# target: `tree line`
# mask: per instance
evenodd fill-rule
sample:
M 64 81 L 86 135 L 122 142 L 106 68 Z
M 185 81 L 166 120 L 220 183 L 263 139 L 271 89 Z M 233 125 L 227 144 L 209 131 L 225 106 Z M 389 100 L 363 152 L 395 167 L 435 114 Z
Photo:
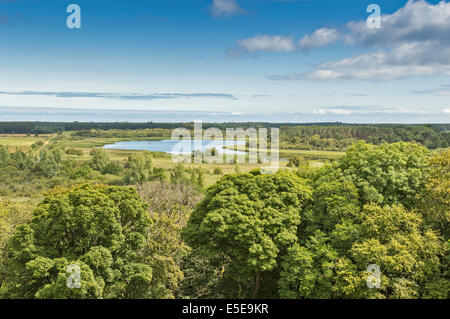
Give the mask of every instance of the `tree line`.
M 350 146 L 356 141 L 363 140 L 375 144 L 400 142 L 416 142 L 431 149 L 448 147 L 450 143 L 450 124 L 429 124 L 425 125 L 405 124 L 369 124 L 319 123 L 306 123 L 302 124 L 290 123 L 257 123 L 247 122 L 243 123 L 203 123 L 203 129 L 214 127 L 224 130 L 228 128 L 247 128 L 252 127 L 259 128 L 263 127 L 267 128 L 280 127 L 282 148 L 291 149 L 297 148 L 310 149 L 343 150 Z M 168 137 L 173 129 L 181 127 L 193 130 L 194 123 L 156 123 L 152 122 L 140 123 L 117 122 L 113 123 L 92 123 L 75 122 L 69 123 L 59 122 L 0 122 L 0 134 L 48 134 L 69 131 L 77 131 L 76 136 L 87 137 Z
M 406 142 L 414 142 L 424 146 L 430 149 L 445 148 L 450 145 L 450 135 L 448 130 L 441 130 L 442 127 L 435 126 L 413 125 L 358 125 L 346 126 L 301 126 L 283 127 L 280 132 L 280 147 L 284 149 L 312 149 L 333 150 L 337 151 L 346 149 L 356 142 L 362 140 L 377 145 L 385 143 Z

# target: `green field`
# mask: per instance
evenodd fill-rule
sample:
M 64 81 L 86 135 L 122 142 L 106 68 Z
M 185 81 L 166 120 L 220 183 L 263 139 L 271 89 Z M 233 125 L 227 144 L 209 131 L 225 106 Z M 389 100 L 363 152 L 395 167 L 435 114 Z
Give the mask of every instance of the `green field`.
M 286 168 L 287 160 L 290 156 L 302 156 L 310 161 L 310 167 L 319 167 L 324 165 L 325 161 L 337 159 L 345 154 L 344 152 L 311 150 L 280 150 L 280 167 Z M 69 139 L 67 147 L 83 150 L 84 156 L 73 158 L 79 161 L 88 161 L 90 158 L 89 153 L 94 148 L 121 141 L 134 140 L 153 140 L 170 139 L 170 137 L 163 138 L 159 137 L 150 137 L 146 138 L 93 138 Z M 224 174 L 235 173 L 235 164 L 221 163 L 223 164 L 215 163 L 209 164 L 204 162 L 201 166 L 205 174 L 205 186 L 211 185 L 223 175 L 213 174 L 214 168 L 220 168 Z M 174 168 L 176 164 L 172 160 L 170 155 L 166 153 L 156 152 L 152 152 L 154 157 L 153 162 L 154 166 L 166 170 L 170 170 Z M 140 151 L 121 150 L 108 149 L 107 151 L 112 161 L 116 161 L 125 163 L 129 155 Z M 264 166 L 268 164 L 261 164 L 243 163 L 239 165 L 242 172 L 246 172 Z M 183 164 L 187 168 L 197 168 L 200 164 Z
M 83 156 L 71 156 L 72 159 L 82 162 L 88 162 L 90 159 L 89 152 L 95 147 L 100 147 L 103 145 L 108 144 L 127 139 L 85 139 L 85 140 L 69 142 L 67 146 L 82 150 L 84 154 Z M 205 185 L 208 186 L 212 184 L 223 175 L 213 174 L 213 170 L 216 168 L 220 168 L 224 174 L 235 173 L 235 165 L 233 164 L 221 163 L 223 164 L 215 163 L 203 163 L 201 164 L 182 164 L 187 168 L 196 168 L 201 167 L 205 175 Z M 153 158 L 153 163 L 154 167 L 169 170 L 173 169 L 176 165 L 169 154 L 160 152 L 152 152 Z M 108 149 L 107 152 L 112 160 L 124 164 L 130 155 L 139 152 L 141 151 L 136 151 L 112 149 Z M 260 164 L 243 163 L 239 165 L 242 172 L 247 172 L 253 169 L 263 166 L 267 166 L 268 165 Z M 286 166 L 287 162 L 286 161 L 279 163 L 282 167 Z
M 158 137 L 138 138 L 99 138 L 91 137 L 83 138 L 72 136 L 69 131 L 65 144 L 66 148 L 74 148 L 83 152 L 83 156 L 64 155 L 64 159 L 71 159 L 76 161 L 80 165 L 90 162 L 91 158 L 90 153 L 92 149 L 117 142 L 131 140 L 160 140 L 165 138 Z M 344 154 L 343 152 L 307 150 L 280 150 L 280 167 L 286 168 L 287 160 L 290 156 L 295 156 L 300 155 L 309 160 L 311 167 L 319 167 L 323 165 L 324 161 L 331 160 L 338 158 Z M 0 145 L 4 145 L 9 147 L 11 152 L 18 148 L 24 151 L 28 150 L 33 143 L 40 141 L 47 143 L 53 136 L 39 136 L 39 137 L 20 135 L 4 135 L 0 137 Z M 204 163 L 202 164 L 182 164 L 188 169 L 201 167 L 204 173 L 205 183 L 206 186 L 211 185 L 220 178 L 223 174 L 214 174 L 214 169 L 219 168 L 225 174 L 235 173 L 235 164 L 221 163 Z M 160 152 L 152 152 L 154 167 L 164 169 L 166 172 L 172 170 L 176 165 L 169 154 Z M 124 165 L 130 155 L 139 151 L 122 150 L 108 149 L 107 151 L 112 161 L 117 162 Z M 267 165 L 267 164 L 240 163 L 239 167 L 240 171 L 245 172 Z M 106 175 L 105 180 L 109 181 L 115 177 Z
M 18 148 L 24 151 L 28 150 L 31 146 L 33 144 L 41 140 L 44 144 L 49 138 L 49 136 L 42 136 L 34 137 L 36 136 L 16 135 L 0 135 L 0 145 L 2 145 L 6 146 L 12 151 Z

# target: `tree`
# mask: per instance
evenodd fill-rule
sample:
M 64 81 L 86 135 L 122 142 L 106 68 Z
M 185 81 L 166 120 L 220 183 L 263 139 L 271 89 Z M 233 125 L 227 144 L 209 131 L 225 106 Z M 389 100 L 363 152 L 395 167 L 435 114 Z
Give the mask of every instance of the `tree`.
M 119 163 L 115 163 L 111 162 L 105 168 L 102 173 L 105 174 L 109 174 L 118 176 L 122 173 L 123 169 L 123 168 Z
M 442 239 L 437 227 L 430 229 L 432 224 L 417 209 L 427 176 L 445 176 L 441 158 L 435 174 L 429 174 L 427 151 L 418 145 L 403 143 L 375 146 L 359 142 L 349 149 L 344 157 L 334 163 L 309 174 L 314 190 L 312 203 L 304 212 L 299 232 L 299 242 L 290 248 L 284 260 L 279 282 L 279 292 L 281 298 L 417 298 L 430 296 L 446 298 L 449 285 L 448 277 L 443 276 L 447 268 L 448 247 Z M 371 264 L 377 264 L 381 271 L 381 289 L 368 289 L 366 281 L 369 275 L 366 268 Z M 434 195 L 444 199 L 442 189 L 438 188 Z M 432 200 L 442 209 L 446 203 Z M 429 185 L 445 185 L 444 180 Z
M 419 209 L 426 223 L 434 230 L 441 235 L 446 243 L 447 251 L 446 255 L 442 257 L 441 262 L 443 265 L 440 275 L 436 277 L 434 281 L 428 283 L 426 293 L 423 297 L 430 298 L 448 298 L 450 289 L 450 197 L 450 150 L 446 151 L 433 157 L 429 162 L 430 168 L 430 172 L 426 180 L 424 189 L 420 196 L 420 200 Z
M 17 204 L 14 204 L 7 200 L 0 200 L 0 250 L 3 248 L 7 240 L 12 233 L 15 227 L 26 221 L 30 218 L 30 213 L 26 208 L 22 207 Z
M 417 298 L 430 293 L 430 289 L 437 288 L 426 286 L 438 279 L 442 265 L 439 258 L 445 254 L 447 248 L 434 231 L 423 229 L 424 223 L 419 214 L 406 210 L 401 206 L 388 206 L 366 205 L 358 215 L 336 225 L 333 232 L 327 234 L 318 231 L 306 241 L 304 245 L 293 245 L 284 261 L 279 283 L 279 290 L 281 298 Z M 368 274 L 367 269 L 370 264 L 379 265 L 381 272 L 381 289 L 368 289 L 367 284 Z M 439 287 L 440 293 L 448 287 L 448 283 Z M 353 236 L 348 250 L 348 235 Z M 431 293 L 436 294 L 436 290 Z
M 280 172 L 276 174 L 261 174 L 259 170 L 255 170 L 250 173 L 229 175 L 225 176 L 209 189 L 204 200 L 197 207 L 192 214 L 184 231 L 184 238 L 194 249 L 198 249 L 211 258 L 219 260 L 223 266 L 223 282 L 226 296 L 240 297 L 273 296 L 273 287 L 276 283 L 273 272 L 277 269 L 282 256 L 286 253 L 288 248 L 297 241 L 297 229 L 300 222 L 300 214 L 307 201 L 311 198 L 311 193 L 305 181 L 288 172 Z
M 377 203 L 381 205 L 400 203 L 408 208 L 414 207 L 417 202 L 417 195 L 423 188 L 426 175 L 427 164 L 429 157 L 429 152 L 424 148 L 411 143 L 406 143 L 402 142 L 390 144 L 384 144 L 377 146 L 360 142 L 350 148 L 333 169 L 337 169 L 341 170 L 344 176 L 349 176 L 357 187 L 359 191 L 361 199 L 364 203 Z
M 70 173 L 70 178 L 73 179 L 77 179 L 82 178 L 86 179 L 90 177 L 91 175 L 91 169 L 89 165 L 87 164 L 85 164 L 83 165 L 77 169 L 72 170 Z
M 95 148 L 91 151 L 90 155 L 92 156 L 91 165 L 93 169 L 103 173 L 106 168 L 110 162 L 110 159 L 108 153 L 103 149 L 99 148 Z
M 188 181 L 189 181 L 185 176 L 185 169 L 181 163 L 178 163 L 172 170 L 170 174 L 170 179 L 171 183 L 175 184 L 181 182 L 181 183 L 185 183 Z M 193 182 L 192 179 L 192 178 L 193 173 L 195 178 L 195 174 L 194 171 L 191 171 L 191 183 Z
M 203 171 L 201 167 L 202 166 L 198 167 L 196 171 L 197 175 L 197 177 L 195 181 L 194 179 L 194 184 L 197 185 L 197 186 L 200 190 L 203 189 L 204 185 L 204 178 Z
M 334 262 L 338 256 L 338 252 L 328 243 L 324 233 L 317 231 L 304 246 L 297 243 L 290 247 L 287 254 L 282 263 L 282 270 L 279 282 L 279 294 L 281 298 L 292 299 L 302 298 L 317 299 L 328 299 L 333 297 L 334 274 Z
M 6 146 L 0 145 L 0 166 L 5 166 L 9 165 L 10 158 L 10 154 L 9 150 Z
M 126 166 L 128 169 L 125 176 L 126 183 L 138 183 L 148 181 L 152 178 L 152 156 L 150 152 L 144 151 L 146 152 L 141 152 L 129 156 Z
M 4 298 L 160 298 L 159 291 L 151 285 L 153 273 L 151 265 L 155 264 L 146 238 L 151 222 L 146 206 L 141 201 L 135 189 L 130 187 L 86 186 L 73 189 L 54 189 L 37 208 L 31 221 L 17 227 L 13 235 L 6 245 L 4 256 L 5 264 L 2 270 L 4 277 L 0 290 L 0 296 Z M 69 265 L 81 268 L 80 279 L 81 288 L 69 288 L 66 281 L 70 278 Z
M 46 177 L 52 177 L 57 175 L 60 169 L 60 167 L 59 163 L 52 152 L 46 149 L 45 149 L 41 152 L 40 157 L 39 166 L 42 171 Z
M 424 189 L 420 197 L 420 209 L 426 221 L 444 236 L 445 240 L 450 239 L 450 155 L 450 149 L 440 154 L 435 156 L 429 161 L 430 171 L 425 183 Z
M 309 163 L 304 157 L 300 155 L 296 155 L 289 158 L 289 161 L 287 166 L 290 167 L 294 168 L 295 167 L 308 166 L 309 164 Z
M 349 251 L 349 259 L 352 265 L 353 273 L 346 271 L 338 274 L 338 285 L 348 294 L 355 294 L 359 297 L 402 298 L 419 298 L 424 290 L 426 284 L 434 279 L 440 272 L 441 265 L 440 256 L 444 255 L 446 250 L 445 244 L 440 240 L 438 235 L 434 231 L 424 229 L 424 224 L 420 215 L 412 211 L 408 211 L 400 206 L 387 206 L 381 207 L 373 205 L 366 205 L 360 216 L 359 236 L 358 241 L 354 243 Z M 366 269 L 369 264 L 379 264 L 382 274 L 381 278 L 382 284 L 380 291 L 369 289 L 359 290 L 357 285 L 349 285 L 353 278 L 360 278 L 363 274 L 367 276 Z
M 69 155 L 78 156 L 83 156 L 83 154 L 84 154 L 82 150 L 73 148 L 68 148 L 70 149 L 65 150 L 65 153 Z
M 181 229 L 185 226 L 190 213 L 196 204 L 201 200 L 202 196 L 196 188 L 190 185 L 181 183 L 172 184 L 158 181 L 142 183 L 138 187 L 138 191 L 142 198 L 148 205 L 150 214 L 153 222 L 149 230 L 149 248 L 150 252 L 153 257 L 151 265 L 153 269 L 152 285 L 159 291 L 159 294 L 165 298 L 173 298 L 178 288 L 179 282 L 184 279 L 183 273 L 181 268 L 183 260 L 187 257 L 189 248 L 184 242 L 181 237 Z

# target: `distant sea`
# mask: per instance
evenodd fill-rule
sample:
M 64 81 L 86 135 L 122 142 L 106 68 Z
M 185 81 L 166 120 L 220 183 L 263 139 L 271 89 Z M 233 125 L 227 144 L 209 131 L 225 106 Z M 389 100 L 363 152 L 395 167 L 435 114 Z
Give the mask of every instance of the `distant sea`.
M 357 123 L 450 123 L 450 116 L 447 114 L 438 113 L 420 114 L 389 114 L 381 112 L 367 113 L 343 114 L 282 113 L 252 113 L 192 111 L 161 111 L 139 110 L 96 110 L 61 108 L 0 107 L 0 121 L 30 121 L 53 122 L 72 122 L 76 121 L 81 122 L 191 122 L 197 120 L 210 123 L 233 122 L 259 122 L 292 123 L 334 122 Z

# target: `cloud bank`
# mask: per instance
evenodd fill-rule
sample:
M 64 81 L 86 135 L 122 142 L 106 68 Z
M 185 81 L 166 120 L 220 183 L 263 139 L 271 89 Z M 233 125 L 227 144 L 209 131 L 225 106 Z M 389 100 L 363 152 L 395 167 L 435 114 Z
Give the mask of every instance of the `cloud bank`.
M 321 28 L 303 37 L 295 46 L 293 38 L 265 35 L 239 41 L 238 45 L 244 50 L 249 52 L 262 51 L 288 52 L 296 50 L 308 51 L 339 42 L 339 43 L 369 50 L 368 53 L 360 54 L 336 61 L 330 61 L 315 66 L 314 70 L 307 72 L 295 74 L 279 74 L 268 77 L 273 80 L 315 80 L 319 81 L 364 80 L 373 81 L 398 79 L 416 76 L 439 75 L 450 75 L 450 2 L 442 1 L 434 5 L 424 0 L 409 0 L 404 6 L 391 14 L 381 15 L 381 28 L 368 28 L 366 21 L 349 21 L 340 31 L 332 28 Z
M 18 92 L 8 91 L 0 91 L 0 95 L 19 95 L 23 96 L 27 95 L 42 96 L 49 96 L 61 98 L 104 98 L 108 99 L 131 100 L 147 100 L 164 99 L 187 98 L 212 98 L 237 99 L 234 95 L 222 93 L 159 93 L 151 94 L 129 93 L 125 94 L 117 93 L 109 93 L 87 92 L 57 92 L 35 91 L 22 91 Z

